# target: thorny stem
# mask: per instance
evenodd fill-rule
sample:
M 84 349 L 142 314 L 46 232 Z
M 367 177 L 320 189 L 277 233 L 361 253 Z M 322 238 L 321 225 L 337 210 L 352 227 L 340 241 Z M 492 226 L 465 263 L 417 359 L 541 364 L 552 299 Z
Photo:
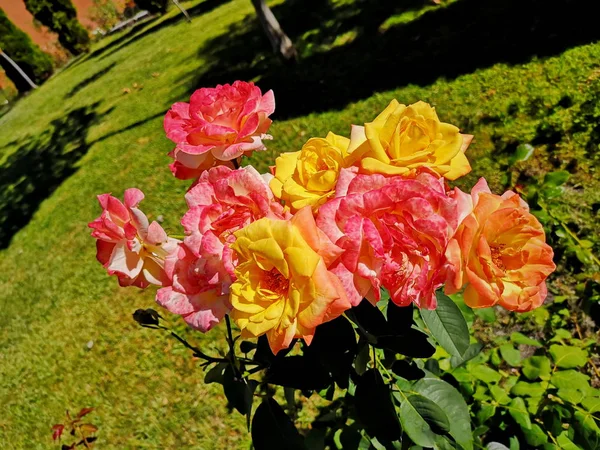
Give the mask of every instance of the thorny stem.
M 227 329 L 227 336 L 228 334 L 227 340 L 229 347 L 229 360 L 236 376 L 241 377 L 240 371 L 236 363 L 235 347 L 235 342 L 234 342 L 232 330 L 230 318 L 228 314 L 226 314 L 225 317 Z

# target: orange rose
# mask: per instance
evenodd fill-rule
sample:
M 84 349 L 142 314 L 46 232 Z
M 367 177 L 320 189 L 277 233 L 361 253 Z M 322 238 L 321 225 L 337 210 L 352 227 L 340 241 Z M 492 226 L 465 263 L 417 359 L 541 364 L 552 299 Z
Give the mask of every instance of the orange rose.
M 515 193 L 510 190 L 501 196 L 492 194 L 483 177 L 473 189 L 470 196 L 455 188 L 453 195 L 458 200 L 463 219 L 448 247 L 446 256 L 453 266 L 451 278 L 446 284 L 446 293 L 458 292 L 466 283 L 464 298 L 467 305 L 473 308 L 489 307 L 499 304 L 507 309 L 520 312 L 528 311 L 538 307 L 543 303 L 547 293 L 545 279 L 557 268 L 553 262 L 553 250 L 545 241 L 545 235 L 541 224 L 529 211 L 527 204 Z

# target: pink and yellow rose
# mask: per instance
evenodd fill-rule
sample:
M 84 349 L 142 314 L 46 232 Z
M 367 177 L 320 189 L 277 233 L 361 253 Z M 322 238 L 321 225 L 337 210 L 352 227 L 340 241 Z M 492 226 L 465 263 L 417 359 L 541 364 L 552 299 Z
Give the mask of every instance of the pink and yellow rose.
M 361 173 L 374 174 L 409 176 L 419 167 L 427 167 L 449 180 L 454 180 L 470 172 L 471 168 L 465 154 L 473 136 L 460 134 L 457 127 L 440 121 L 434 109 L 427 103 L 420 101 L 414 104 L 407 106 L 393 100 L 388 106 L 374 121 L 361 126 L 353 126 L 349 151 L 351 163 L 358 166 Z
M 98 200 L 103 210 L 99 218 L 88 224 L 93 230 L 91 234 L 97 239 L 97 259 L 106 269 L 110 275 L 117 275 L 120 286 L 128 286 L 132 285 L 143 288 L 151 284 L 162 286 L 169 283 L 169 278 L 165 271 L 165 265 L 169 259 L 174 257 L 179 241 L 168 237 L 162 227 L 156 222 L 149 223 L 145 214 L 136 207 L 144 198 L 144 194 L 139 189 L 131 188 L 124 191 L 124 204 L 118 199 L 108 194 L 99 195 Z
M 249 153 L 266 149 L 262 141 L 271 137 L 266 134 L 272 122 L 268 117 L 274 112 L 275 104 L 273 92 L 269 91 L 263 95 L 260 89 L 252 83 L 237 81 L 232 84 L 218 85 L 214 88 L 202 88 L 193 93 L 189 103 L 181 102 L 174 104 L 166 115 L 164 121 L 164 127 L 167 137 L 178 145 L 170 154 L 175 160 L 170 167 L 175 176 L 182 179 L 196 178 L 206 169 Z
M 486 181 L 482 178 L 472 190 L 471 195 L 456 189 L 453 194 L 458 201 L 462 222 L 448 247 L 448 259 L 453 263 L 453 270 L 446 286 L 446 293 L 455 292 L 465 286 L 464 297 L 466 304 L 473 308 L 489 307 L 499 304 L 509 310 L 524 312 L 541 306 L 547 294 L 545 279 L 557 268 L 553 262 L 553 250 L 545 241 L 545 234 L 542 226 L 536 218 L 530 213 L 527 205 L 516 193 L 509 191 L 500 196 L 491 193 Z
M 239 261 L 235 270 L 236 280 L 231 286 L 231 317 L 241 330 L 242 338 L 257 337 L 266 334 L 273 354 L 288 347 L 294 338 L 303 338 L 309 345 L 318 325 L 336 318 L 351 306 L 341 282 L 327 267 L 342 252 L 317 228 L 309 206 L 305 207 L 290 220 L 261 219 L 236 232 L 236 240 L 232 247 L 238 255 Z
M 300 151 L 281 154 L 277 159 L 273 178 L 269 184 L 276 197 L 284 201 L 287 206 L 294 212 L 308 205 L 316 212 L 321 205 L 334 196 L 337 181 L 341 170 L 345 165 L 345 160 L 349 143 L 348 139 L 330 132 L 326 138 L 310 138 Z
M 341 279 L 352 305 L 356 305 L 365 297 L 373 303 L 380 299 L 380 288 L 385 287 L 389 291 L 391 300 L 398 305 L 405 306 L 413 302 L 421 308 L 434 309 L 436 305 L 435 292 L 445 280 L 447 267 L 445 253 L 447 244 L 458 223 L 456 202 L 445 194 L 443 180 L 431 173 L 420 171 L 413 180 L 400 177 L 387 178 L 381 175 L 357 175 L 345 170 L 336 197 L 320 207 L 317 224 L 335 244 L 345 251 L 330 269 Z

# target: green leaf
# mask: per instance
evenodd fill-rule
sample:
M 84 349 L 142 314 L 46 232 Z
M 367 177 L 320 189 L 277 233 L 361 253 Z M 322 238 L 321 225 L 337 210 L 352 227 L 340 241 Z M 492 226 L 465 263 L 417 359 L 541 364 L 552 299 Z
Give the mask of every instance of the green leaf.
M 510 450 L 520 450 L 520 447 L 519 440 L 514 436 L 510 438 L 509 442 Z
M 510 344 L 505 344 L 500 346 L 499 350 L 502 357 L 507 364 L 513 367 L 517 367 L 521 365 L 521 356 L 520 351 L 516 349 Z
M 390 388 L 385 383 L 379 371 L 375 369 L 369 369 L 359 378 L 356 384 L 355 397 L 355 405 L 358 418 L 365 428 L 369 436 L 385 440 L 393 441 L 399 439 L 401 434 L 400 424 L 391 398 Z
M 424 378 L 415 383 L 413 390 L 438 405 L 450 420 L 450 429 L 449 434 L 453 437 L 455 441 L 461 445 L 464 450 L 472 450 L 473 446 L 473 438 L 471 430 L 469 410 L 467 405 L 463 397 L 458 390 L 448 383 L 442 380 L 433 378 Z
M 530 430 L 532 426 L 531 420 L 523 399 L 519 397 L 513 399 L 508 407 L 509 412 L 513 419 L 520 425 L 521 429 L 526 430 Z
M 480 409 L 477 413 L 476 417 L 481 425 L 482 424 L 495 415 L 496 411 L 496 406 L 491 404 L 481 404 Z
M 593 414 L 600 411 L 600 398 L 596 397 L 586 397 L 582 402 L 582 406 L 589 412 Z
M 402 402 L 400 409 L 400 419 L 403 431 L 409 436 L 412 441 L 418 445 L 425 447 L 434 447 L 436 438 L 436 433 L 432 430 L 431 423 L 435 423 L 439 420 L 442 425 L 447 425 L 448 419 L 438 406 L 437 409 L 433 408 L 434 403 L 419 395 L 411 395 Z M 446 424 L 440 417 L 445 417 Z M 428 422 L 425 417 L 429 418 Z
M 578 367 L 583 367 L 587 362 L 588 355 L 586 351 L 578 347 L 554 344 L 550 346 L 549 351 L 557 367 L 568 369 Z
M 538 340 L 532 339 L 519 332 L 513 332 L 510 337 L 511 341 L 519 345 L 528 345 L 538 347 L 542 347 L 542 345 Z
M 525 396 L 534 397 L 539 397 L 543 395 L 546 389 L 546 383 L 543 384 L 538 382 L 534 383 L 530 383 L 523 381 L 519 381 L 511 388 L 511 394 L 523 397 Z
M 497 371 L 487 366 L 481 365 L 477 365 L 471 369 L 471 374 L 478 379 L 488 384 L 493 383 L 498 383 L 502 378 L 501 374 Z
M 568 437 L 566 431 L 560 434 L 557 438 L 557 442 L 562 450 L 582 450 L 578 446 L 573 443 Z
M 544 430 L 537 424 L 533 424 L 530 429 L 522 429 L 523 433 L 524 433 L 526 442 L 533 447 L 537 447 L 542 445 L 548 441 L 548 437 Z
M 555 387 L 559 389 L 578 389 L 583 392 L 587 392 L 590 387 L 589 382 L 589 376 L 575 370 L 565 370 L 563 371 L 559 371 L 553 374 L 550 380 Z
M 251 433 L 253 446 L 255 450 L 277 450 L 282 449 L 305 450 L 303 439 L 291 420 L 286 414 L 279 404 L 272 398 L 266 398 L 258 407 L 253 417 Z
M 558 171 L 550 172 L 545 175 L 543 184 L 546 186 L 555 187 L 561 186 L 563 184 L 569 179 L 570 173 L 563 170 Z
M 501 405 L 506 405 L 510 403 L 511 399 L 507 392 L 502 388 L 497 385 L 493 385 L 490 387 L 490 391 L 494 399 Z
M 453 356 L 451 358 L 451 367 L 456 368 L 479 355 L 483 347 L 482 343 L 475 343 L 470 345 L 466 352 L 461 357 Z
M 509 159 L 509 165 L 511 166 L 518 162 L 527 161 L 531 157 L 535 150 L 533 146 L 529 144 L 520 144 L 516 149 Z
M 574 405 L 578 404 L 582 401 L 585 396 L 583 392 L 577 389 L 563 388 L 565 389 L 559 389 L 557 393 L 558 397 Z
M 496 314 L 494 309 L 492 308 L 483 308 L 479 309 L 475 309 L 474 312 L 476 316 L 486 323 L 492 323 L 496 322 Z
M 444 434 L 450 431 L 449 419 L 442 409 L 434 402 L 419 394 L 411 394 L 406 398 L 405 402 L 407 401 L 425 421 L 430 427 L 433 432 L 437 434 Z
M 424 321 L 433 336 L 446 351 L 453 356 L 462 357 L 469 347 L 470 343 L 469 331 L 465 320 L 458 306 L 447 296 L 440 291 L 436 293 L 437 303 L 437 308 L 434 310 L 428 310 L 422 309 L 421 314 Z
M 522 372 L 524 376 L 530 380 L 543 379 L 549 378 L 551 371 L 551 363 L 548 357 L 542 356 L 533 356 L 528 358 L 523 361 L 523 365 Z
M 358 375 L 361 375 L 365 373 L 367 369 L 367 363 L 369 362 L 370 358 L 369 352 L 370 348 L 369 344 L 366 338 L 362 337 L 359 340 L 357 354 L 355 358 L 354 363 L 355 370 Z

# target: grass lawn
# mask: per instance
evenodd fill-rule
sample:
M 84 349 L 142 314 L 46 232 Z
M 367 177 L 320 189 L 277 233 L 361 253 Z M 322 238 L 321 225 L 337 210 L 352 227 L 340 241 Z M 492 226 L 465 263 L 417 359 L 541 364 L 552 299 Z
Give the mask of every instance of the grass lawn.
M 501 174 L 517 145 L 530 142 L 535 148 L 534 156 L 522 166 L 519 183 L 540 179 L 548 170 L 565 169 L 573 173 L 560 204 L 570 215 L 569 226 L 600 251 L 597 235 L 600 200 L 599 156 L 600 132 L 600 48 L 598 27 L 570 21 L 573 12 L 554 4 L 540 8 L 537 1 L 495 0 L 483 6 L 471 0 L 448 1 L 439 6 L 412 0 L 401 10 L 390 2 L 291 0 L 273 3 L 274 11 L 298 47 L 301 60 L 297 65 L 286 65 L 272 56 L 247 0 L 207 0 L 182 3 L 195 18 L 190 25 L 173 9 L 165 16 L 99 42 L 88 55 L 72 63 L 0 118 L 0 449 L 51 449 L 51 425 L 62 420 L 65 409 L 97 408 L 90 418 L 99 428 L 98 449 L 229 449 L 250 447 L 243 417 L 228 411 L 219 385 L 203 385 L 203 372 L 183 347 L 162 333 L 139 328 L 130 318 L 134 309 L 154 306 L 153 290 L 120 289 L 95 260 L 95 247 L 86 224 L 100 214 L 94 195 L 108 191 L 120 197 L 127 187 L 140 187 L 148 196 L 141 206 L 151 219 L 163 215 L 166 230 L 180 235 L 179 220 L 185 209 L 183 195 L 189 184 L 175 179 L 167 167 L 171 145 L 162 132 L 162 117 L 173 102 L 187 100 L 195 88 L 242 79 L 256 81 L 264 91 L 273 87 L 278 105 L 268 151 L 255 156 L 251 162 L 264 171 L 280 151 L 296 151 L 309 136 L 323 136 L 330 130 L 348 136 L 349 124 L 369 121 L 395 97 L 405 104 L 422 99 L 435 105 L 441 118 L 476 136 L 469 152 L 474 171 L 460 183 L 470 187 L 479 175 L 488 177 L 493 189 L 501 190 Z M 173 316 L 168 321 L 209 353 L 223 348 L 221 327 L 206 335 L 192 332 Z M 568 254 L 559 254 L 559 281 L 576 268 Z M 553 292 L 563 288 L 555 282 Z

